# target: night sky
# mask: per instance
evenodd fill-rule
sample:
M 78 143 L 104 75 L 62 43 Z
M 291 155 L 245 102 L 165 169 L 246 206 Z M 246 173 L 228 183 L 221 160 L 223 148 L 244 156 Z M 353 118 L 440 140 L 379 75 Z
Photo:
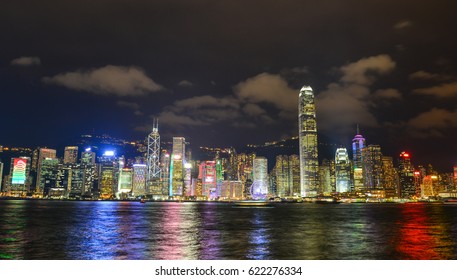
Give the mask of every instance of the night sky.
M 0 145 L 31 146 L 58 145 L 83 133 L 105 133 L 124 139 L 142 139 L 150 132 L 153 116 L 159 117 L 161 140 L 168 141 L 174 136 L 184 136 L 192 145 L 219 147 L 258 144 L 298 135 L 298 90 L 305 84 L 312 85 L 316 98 L 319 140 L 343 145 L 349 149 L 358 124 L 368 144 L 380 144 L 384 154 L 396 158 L 402 150 L 411 151 L 415 163 L 430 163 L 448 173 L 457 161 L 457 70 L 456 1 L 320 0 L 253 0 L 247 1 L 155 0 L 39 1 L 3 0 L 0 4 Z

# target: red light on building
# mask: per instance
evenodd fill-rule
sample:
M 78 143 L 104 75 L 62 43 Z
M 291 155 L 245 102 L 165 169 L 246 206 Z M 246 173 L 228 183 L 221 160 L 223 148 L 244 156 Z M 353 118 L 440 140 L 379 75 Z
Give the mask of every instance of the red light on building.
M 409 158 L 410 157 L 409 153 L 405 152 L 402 152 L 400 155 L 400 157 Z
M 415 176 L 419 176 L 420 174 L 420 172 L 416 171 L 414 173 Z

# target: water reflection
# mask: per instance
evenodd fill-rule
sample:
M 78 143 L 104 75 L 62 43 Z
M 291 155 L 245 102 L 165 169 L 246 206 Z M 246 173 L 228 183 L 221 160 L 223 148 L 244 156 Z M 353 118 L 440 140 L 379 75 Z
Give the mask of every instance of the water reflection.
M 446 238 L 449 234 L 448 229 L 445 227 L 449 225 L 443 220 L 445 216 L 443 214 L 442 207 L 434 207 L 424 204 L 405 204 L 401 209 L 402 218 L 397 223 L 400 227 L 398 239 L 397 240 L 396 249 L 399 254 L 401 259 L 416 259 L 420 260 L 441 259 L 448 259 L 452 257 L 452 247 L 454 247 L 450 239 Z
M 11 202 L 7 202 L 1 209 L 0 214 L 0 259 L 23 259 L 25 254 L 24 250 L 25 236 L 27 229 L 27 212 L 26 210 L 27 206 L 25 201 L 15 201 Z
M 249 233 L 249 245 L 247 255 L 246 254 L 247 259 L 262 260 L 270 258 L 270 243 L 271 237 L 268 229 L 269 225 L 265 219 L 265 213 L 264 209 L 252 209 L 255 211 L 251 219 L 251 229 Z

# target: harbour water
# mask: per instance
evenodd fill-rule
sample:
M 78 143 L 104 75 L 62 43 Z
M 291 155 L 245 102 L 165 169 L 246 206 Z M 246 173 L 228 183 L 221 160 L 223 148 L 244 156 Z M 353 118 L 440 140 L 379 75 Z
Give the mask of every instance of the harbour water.
M 0 259 L 57 260 L 65 259 L 76 260 L 112 259 L 181 260 L 189 259 L 232 260 L 248 259 L 261 260 L 277 259 L 286 260 L 334 260 L 347 259 L 352 260 L 365 259 L 369 260 L 388 259 L 457 259 L 457 205 L 434 204 L 430 203 L 328 204 L 298 203 L 284 204 L 278 203 L 274 207 L 254 208 L 232 207 L 230 203 L 190 202 L 149 202 L 145 203 L 116 201 L 56 201 L 34 200 L 1 200 L 0 205 Z

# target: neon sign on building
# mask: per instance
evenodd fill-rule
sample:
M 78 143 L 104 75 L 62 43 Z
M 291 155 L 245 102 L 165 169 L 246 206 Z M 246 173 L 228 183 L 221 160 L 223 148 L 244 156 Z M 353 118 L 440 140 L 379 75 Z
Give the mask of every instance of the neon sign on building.
M 12 180 L 12 184 L 25 184 L 26 178 L 26 173 L 27 159 L 17 158 L 14 159 L 14 160 Z

